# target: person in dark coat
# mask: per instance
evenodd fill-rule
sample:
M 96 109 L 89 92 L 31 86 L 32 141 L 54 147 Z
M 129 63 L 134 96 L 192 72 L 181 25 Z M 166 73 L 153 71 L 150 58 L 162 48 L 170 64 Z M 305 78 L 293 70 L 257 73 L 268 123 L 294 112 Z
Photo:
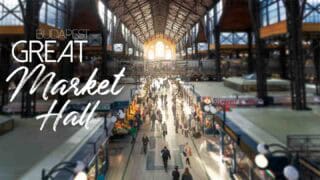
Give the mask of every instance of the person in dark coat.
M 149 141 L 149 139 L 147 135 L 146 137 L 145 133 L 142 138 L 143 148 L 144 154 L 147 154 L 147 148 Z
M 181 180 L 193 180 L 193 178 L 191 174 L 190 173 L 188 168 L 185 168 L 185 172 L 183 173 L 182 178 Z
M 168 159 L 171 159 L 170 151 L 168 150 L 166 146 L 161 150 L 161 155 L 163 160 L 165 172 L 166 171 L 167 173 Z
M 178 166 L 175 166 L 175 170 L 171 172 L 173 173 L 172 174 L 173 180 L 179 180 L 180 176 L 179 169 L 178 171 Z

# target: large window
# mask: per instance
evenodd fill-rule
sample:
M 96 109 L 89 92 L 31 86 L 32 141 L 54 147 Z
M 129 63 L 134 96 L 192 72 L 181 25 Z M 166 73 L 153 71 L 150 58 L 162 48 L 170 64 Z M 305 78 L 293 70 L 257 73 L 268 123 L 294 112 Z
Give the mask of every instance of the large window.
M 65 0 L 45 0 L 42 4 L 40 9 L 39 16 L 39 21 L 42 23 L 47 24 L 51 26 L 60 28 L 64 28 L 64 22 L 66 11 L 66 9 Z M 20 7 L 19 2 L 18 0 L 0 0 L 0 25 L 4 25 L 8 26 L 13 25 L 23 25 L 23 20 Z M 25 1 L 22 1 L 24 6 L 25 6 Z
M 283 0 L 260 0 L 261 5 L 260 6 L 260 11 L 261 15 L 262 23 L 263 26 L 267 26 L 273 24 L 286 20 L 286 10 L 284 5 Z M 308 23 L 320 23 L 320 0 L 307 0 L 305 5 L 303 22 Z
M 209 34 L 208 39 L 209 43 L 212 44 L 214 43 L 214 37 L 213 33 L 214 29 L 214 26 L 219 23 L 219 21 L 222 15 L 223 9 L 223 4 L 222 0 L 220 0 L 216 5 L 216 6 L 209 10 L 207 20 L 206 27 Z
M 221 33 L 220 39 L 220 43 L 222 44 L 229 45 L 233 44 L 233 33 Z
M 273 24 L 278 22 L 279 21 L 278 8 L 278 3 L 275 3 L 271 4 L 269 7 L 268 5 L 269 20 L 269 24 Z
M 146 44 L 145 45 L 145 51 L 147 56 L 146 58 L 150 60 L 170 60 L 174 58 L 174 54 L 175 50 L 172 45 L 174 45 L 162 39 L 156 39 L 149 42 Z
M 280 21 L 282 21 L 286 19 L 286 9 L 285 9 L 283 1 L 281 1 L 283 0 L 279 1 L 279 11 Z
M 217 3 L 216 7 L 217 19 L 219 21 L 222 15 L 223 11 L 223 4 L 222 0 L 221 0 Z
M 311 23 L 320 23 L 320 0 L 307 0 L 306 7 L 305 5 L 304 18 L 304 22 Z
M 135 35 L 122 23 L 121 24 L 121 31 L 122 35 L 126 42 L 131 43 L 132 43 L 134 47 L 135 45 L 135 48 L 140 49 L 141 49 L 142 45 L 141 43 Z M 112 31 L 113 22 L 114 24 L 115 22 L 111 19 L 114 17 L 116 17 L 112 15 L 111 10 L 108 18 L 111 18 L 110 23 L 110 31 Z M 109 37 L 111 37 L 110 35 Z
M 105 10 L 106 10 L 105 6 L 101 0 L 98 2 L 98 6 L 99 16 L 100 17 L 103 24 L 105 24 L 105 15 L 106 17 Z
M 260 0 L 260 13 L 262 22 L 262 26 L 266 26 L 277 23 L 286 19 L 286 11 L 284 6 L 282 0 Z
M 220 43 L 223 45 L 244 45 L 248 43 L 248 37 L 247 33 L 241 32 L 234 33 L 228 32 L 229 33 L 225 32 L 227 33 L 221 33 L 220 39 Z
M 112 20 L 113 16 L 113 14 L 108 8 L 107 13 L 107 28 L 110 33 L 112 31 L 113 19 Z
M 48 5 L 47 8 L 47 19 L 46 23 L 49 25 L 54 26 L 56 25 L 56 12 L 57 14 L 56 8 L 51 5 Z
M 19 1 L 17 0 L 0 0 L 0 25 L 10 26 L 13 25 L 23 25 L 23 20 L 20 7 L 19 5 Z
M 40 9 L 39 21 L 42 23 L 47 24 L 51 26 L 60 28 L 64 28 L 65 23 L 64 18 L 65 20 L 66 11 L 66 7 L 65 0 L 46 0 L 48 1 L 44 1 Z

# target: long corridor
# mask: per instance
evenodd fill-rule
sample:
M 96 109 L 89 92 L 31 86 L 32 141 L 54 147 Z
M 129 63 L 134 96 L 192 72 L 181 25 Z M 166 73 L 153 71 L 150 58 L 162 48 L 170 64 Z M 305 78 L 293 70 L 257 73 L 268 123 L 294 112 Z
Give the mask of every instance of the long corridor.
M 219 157 L 219 151 L 208 150 L 208 143 L 216 147 L 213 149 L 218 149 L 219 145 L 206 137 L 195 138 L 191 136 L 186 137 L 182 132 L 182 128 L 179 127 L 178 133 L 176 133 L 175 124 L 175 120 L 172 107 L 174 103 L 172 99 L 176 99 L 176 118 L 181 126 L 182 124 L 182 118 L 188 105 L 177 93 L 178 91 L 176 85 L 169 81 L 169 87 L 164 90 L 165 92 L 158 92 L 158 94 L 164 93 L 167 94 L 167 104 L 161 102 L 161 98 L 157 98 L 156 102 L 148 108 L 153 109 L 159 109 L 162 115 L 162 123 L 165 122 L 167 126 L 168 132 L 167 136 L 164 139 L 162 133 L 162 128 L 158 120 L 156 121 L 155 128 L 152 128 L 151 118 L 146 118 L 139 132 L 135 143 L 132 146 L 128 136 L 125 141 L 114 140 L 110 145 L 110 153 L 112 153 L 107 179 L 124 180 L 155 180 L 172 179 L 172 172 L 175 166 L 179 167 L 180 176 L 182 175 L 186 167 L 188 167 L 194 179 L 198 180 L 215 179 L 227 180 L 229 177 L 225 165 L 221 163 L 221 159 Z M 161 150 L 165 146 L 169 148 L 171 155 L 171 159 L 168 163 L 168 172 L 165 172 L 161 155 Z M 190 158 L 190 166 L 186 164 L 186 160 L 183 154 L 184 146 L 187 142 L 191 148 L 192 154 Z M 146 154 L 144 154 L 142 140 L 143 135 L 148 136 L 149 140 L 148 150 Z
M 163 119 L 167 125 L 168 129 L 168 135 L 164 138 L 163 138 L 160 124 L 157 121 L 155 130 L 151 130 L 151 123 L 147 122 L 143 128 L 139 133 L 128 167 L 125 177 L 126 180 L 133 179 L 150 180 L 171 179 L 171 172 L 174 168 L 174 166 L 178 166 L 181 174 L 183 173 L 185 167 L 189 167 L 185 163 L 185 159 L 183 155 L 183 148 L 185 143 L 188 142 L 192 149 L 192 155 L 190 159 L 191 164 L 191 168 L 189 168 L 194 179 L 208 179 L 206 172 L 199 156 L 196 152 L 191 140 L 182 135 L 180 129 L 178 135 L 175 131 L 175 127 L 174 122 L 173 113 L 171 109 L 172 105 L 172 86 L 170 86 L 168 94 L 168 102 L 167 107 L 163 106 L 159 97 L 158 100 L 158 106 L 161 110 Z M 169 160 L 168 165 L 169 169 L 168 173 L 165 172 L 161 156 L 161 149 L 165 146 L 167 146 L 171 153 L 171 160 Z M 147 154 L 145 156 L 142 150 L 142 137 L 144 133 L 150 138 L 150 142 Z

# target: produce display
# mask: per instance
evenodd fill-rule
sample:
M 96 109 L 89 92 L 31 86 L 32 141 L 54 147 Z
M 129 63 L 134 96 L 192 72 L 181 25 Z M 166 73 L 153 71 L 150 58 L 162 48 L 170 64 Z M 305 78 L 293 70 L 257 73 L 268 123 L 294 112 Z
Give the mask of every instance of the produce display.
M 146 93 L 141 93 L 145 91 L 143 90 L 141 90 L 137 95 L 131 102 L 128 108 L 123 111 L 119 109 L 119 113 L 117 117 L 117 121 L 116 121 L 114 126 L 113 133 L 115 135 L 124 135 L 128 134 L 131 127 L 130 125 L 134 124 L 136 120 L 135 115 L 140 112 L 140 107 L 138 103 L 138 99 L 141 98 L 141 94 L 145 94 Z

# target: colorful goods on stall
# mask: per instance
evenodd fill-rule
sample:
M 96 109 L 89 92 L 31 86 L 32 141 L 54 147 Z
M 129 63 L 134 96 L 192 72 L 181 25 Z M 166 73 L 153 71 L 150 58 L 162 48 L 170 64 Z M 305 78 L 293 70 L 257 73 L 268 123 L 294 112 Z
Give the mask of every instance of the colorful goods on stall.
M 125 135 L 129 133 L 130 126 L 129 125 L 126 121 L 126 116 L 125 112 L 122 112 L 124 111 L 120 109 L 118 113 L 117 119 L 114 125 L 113 132 L 114 135 Z

